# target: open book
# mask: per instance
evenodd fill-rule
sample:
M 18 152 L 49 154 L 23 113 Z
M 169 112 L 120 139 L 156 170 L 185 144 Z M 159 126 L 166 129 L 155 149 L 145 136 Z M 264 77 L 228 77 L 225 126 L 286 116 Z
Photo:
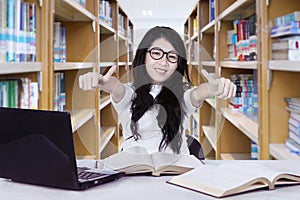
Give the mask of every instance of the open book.
M 161 174 L 181 174 L 186 172 L 190 170 L 203 165 L 203 162 L 199 160 L 194 156 L 190 155 L 178 155 L 169 153 L 159 152 L 148 154 L 144 148 L 140 147 L 135 147 L 127 151 L 122 151 L 118 153 L 114 154 L 107 158 L 103 160 L 98 161 L 98 168 L 105 169 L 111 169 L 124 172 L 127 174 L 131 174 L 144 173 L 151 172 L 153 176 L 158 176 Z
M 228 162 L 218 165 L 207 164 L 180 175 L 174 177 L 169 181 L 166 182 L 169 183 L 216 197 L 222 197 L 263 188 L 268 189 L 275 189 L 276 185 L 300 184 L 300 163 L 299 161 L 294 163 L 296 165 L 282 166 L 278 165 L 278 162 L 270 162 L 269 166 L 258 162 L 259 164 L 252 162 L 247 163 L 239 162 Z

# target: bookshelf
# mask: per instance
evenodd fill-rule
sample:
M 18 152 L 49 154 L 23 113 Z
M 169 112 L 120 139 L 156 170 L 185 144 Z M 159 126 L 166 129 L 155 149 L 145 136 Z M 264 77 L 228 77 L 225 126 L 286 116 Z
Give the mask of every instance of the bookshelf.
M 72 1 L 67 3 L 56 2 L 54 19 L 62 22 L 61 24 L 66 27 L 66 63 L 54 63 L 54 71 L 64 71 L 66 78 L 66 109 L 79 110 L 83 115 L 74 134 L 76 155 L 85 158 L 104 158 L 119 151 L 122 139 L 121 136 L 121 129 L 118 123 L 118 116 L 113 108 L 108 94 L 103 91 L 83 91 L 78 88 L 78 79 L 79 75 L 89 72 L 94 71 L 101 73 L 105 73 L 111 66 L 116 65 L 117 69 L 114 75 L 119 78 L 123 76 L 124 69 L 128 70 L 129 59 L 127 59 L 129 52 L 128 43 L 129 41 L 127 32 L 129 28 L 133 31 L 133 25 L 116 0 L 107 0 L 103 1 L 86 1 L 86 7 L 77 4 Z M 73 101 L 67 101 L 70 97 Z M 130 40 L 131 44 L 133 40 Z
M 56 0 L 50 1 L 28 0 L 16 0 L 8 2 L 18 3 L 24 2 L 28 4 L 35 4 L 36 29 L 35 34 L 35 60 L 23 62 L 6 62 L 6 52 L 1 51 L 0 70 L 1 87 L 4 80 L 29 77 L 32 83 L 36 82 L 38 104 L 35 109 L 67 111 L 71 113 L 72 128 L 74 135 L 74 144 L 77 158 L 100 159 L 119 151 L 122 143 L 121 130 L 118 123 L 118 118 L 112 107 L 109 95 L 99 91 L 82 91 L 78 84 L 78 77 L 82 74 L 89 72 L 105 73 L 111 65 L 117 65 L 117 71 L 113 76 L 122 77 L 126 75 L 133 58 L 133 25 L 126 13 L 119 5 L 117 0 L 93 0 L 80 4 L 75 0 Z M 1 14 L 6 13 L 6 9 L 2 6 Z M 126 78 L 124 82 L 130 80 Z
M 48 85 L 48 70 L 46 66 L 48 62 L 47 57 L 47 37 L 45 33 L 46 22 L 47 18 L 46 14 L 47 8 L 40 6 L 39 1 L 31 0 L 27 0 L 23 1 L 1 1 L 1 20 L 0 27 L 1 37 L 0 41 L 1 45 L 0 50 L 0 78 L 1 90 L 0 88 L 2 106 L 9 106 L 2 101 L 10 101 L 8 97 L 9 96 L 13 95 L 19 105 L 15 105 L 14 107 L 20 107 L 20 102 L 26 98 L 27 104 L 22 106 L 22 108 L 34 108 L 47 109 L 49 104 L 47 91 Z M 28 83 L 22 82 L 14 92 L 8 87 L 10 79 L 20 80 L 23 79 L 27 79 Z M 24 96 L 20 98 L 20 88 L 23 88 Z M 22 14 L 15 15 L 13 12 L 20 13 L 22 9 L 23 15 Z M 21 41 L 21 36 L 22 36 L 27 39 Z M 11 40 L 12 36 L 14 36 L 15 40 Z M 29 94 L 29 90 L 31 90 L 31 95 Z M 31 23 L 34 19 L 35 23 Z
M 234 74 L 249 74 L 254 77 L 253 83 L 257 85 L 257 99 L 258 109 L 257 114 L 252 115 L 249 111 L 241 112 L 231 108 L 229 101 L 217 100 L 213 98 L 207 99 L 199 110 L 199 116 L 191 115 L 191 121 L 198 116 L 200 141 L 207 157 L 217 159 L 251 159 L 251 145 L 254 141 L 258 146 L 258 159 L 299 159 L 299 156 L 291 153 L 285 145 L 285 141 L 289 136 L 288 126 L 289 112 L 286 108 L 287 104 L 283 97 L 291 97 L 300 96 L 300 91 L 297 82 L 300 78 L 299 61 L 279 60 L 272 60 L 272 42 L 277 41 L 279 38 L 270 38 L 270 32 L 275 18 L 300 10 L 300 7 L 297 1 L 289 1 L 287 4 L 279 0 L 269 1 L 247 0 L 231 0 L 227 1 L 215 0 L 214 11 L 215 18 L 211 19 L 211 5 L 212 0 L 199 0 L 184 24 L 184 40 L 188 51 L 189 72 L 191 73 L 193 82 L 199 84 L 204 81 L 199 72 L 199 68 L 204 68 L 210 73 L 214 73 L 216 77 L 221 77 L 232 78 Z M 247 60 L 243 57 L 236 59 L 231 58 L 230 46 L 228 42 L 228 34 L 234 27 L 235 20 L 253 19 L 254 15 L 256 18 L 256 29 L 255 33 L 257 40 L 257 58 L 252 60 Z M 198 28 L 195 36 L 194 33 L 193 19 L 197 19 Z M 200 51 L 193 49 L 192 40 L 198 43 Z M 200 58 L 196 62 L 192 59 L 196 57 Z M 191 124 L 190 133 L 193 128 Z

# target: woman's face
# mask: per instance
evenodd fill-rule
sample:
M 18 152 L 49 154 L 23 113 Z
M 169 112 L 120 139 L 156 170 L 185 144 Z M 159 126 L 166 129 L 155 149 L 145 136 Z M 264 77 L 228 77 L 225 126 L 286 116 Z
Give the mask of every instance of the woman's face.
M 163 38 L 160 38 L 155 40 L 148 50 L 154 49 L 151 51 L 151 56 L 149 51 L 146 54 L 145 62 L 146 66 L 146 70 L 148 74 L 151 78 L 154 84 L 160 84 L 164 82 L 174 73 L 176 69 L 178 64 L 176 51 L 172 45 L 167 40 Z M 162 52 L 166 52 L 164 53 L 162 58 L 158 59 L 157 59 Z M 169 60 L 174 61 L 175 60 L 177 62 L 173 63 L 169 61 Z M 156 56 L 156 59 L 152 58 Z M 165 54 L 168 53 L 169 51 L 169 54 Z M 151 57 L 152 54 L 153 57 Z M 168 60 L 167 58 L 168 55 Z

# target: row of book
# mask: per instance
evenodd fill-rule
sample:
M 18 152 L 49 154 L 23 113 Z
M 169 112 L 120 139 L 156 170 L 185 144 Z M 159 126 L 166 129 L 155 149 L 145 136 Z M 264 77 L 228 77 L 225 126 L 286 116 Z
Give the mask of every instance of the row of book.
M 272 42 L 272 59 L 275 60 L 286 60 L 299 61 L 300 59 L 300 49 L 299 45 L 300 39 L 300 11 L 296 11 L 283 16 L 274 19 L 274 25 L 271 30 L 270 37 L 274 39 Z
M 104 0 L 100 0 L 99 3 L 99 19 L 110 26 L 112 26 L 112 8 L 109 2 L 110 1 Z
M 21 0 L 0 0 L 0 58 L 0 62 L 36 62 L 36 5 L 33 3 L 24 2 Z
M 61 22 L 54 22 L 54 58 L 54 62 L 58 63 L 59 62 L 63 63 L 66 62 L 66 27 L 61 26 Z
M 118 18 L 118 29 L 121 33 L 121 34 L 125 35 L 126 27 L 125 29 L 126 25 L 126 20 L 125 16 L 121 13 L 119 13 L 118 16 L 119 20 Z
M 65 111 L 66 103 L 65 83 L 65 76 L 64 72 L 56 72 L 54 75 L 54 110 L 57 111 Z
M 233 29 L 228 31 L 227 34 L 228 56 L 225 60 L 240 61 L 247 61 L 256 60 L 257 58 L 257 46 L 256 25 L 256 15 L 251 15 L 248 19 L 238 20 L 234 20 L 233 23 Z
M 231 75 L 231 79 L 235 84 L 237 87 L 236 96 L 230 100 L 229 106 L 233 111 L 237 111 L 242 113 L 255 121 L 257 120 L 258 108 L 257 84 L 257 79 L 256 81 L 257 73 L 255 69 L 253 74 L 235 74 Z
M 289 97 L 285 98 L 285 100 L 288 104 L 287 108 L 290 112 L 290 114 L 288 122 L 288 132 L 289 134 L 287 139 L 286 140 L 286 147 L 293 153 L 300 155 L 300 97 Z
M 18 108 L 29 109 L 38 109 L 38 95 L 39 97 L 38 83 L 36 82 L 32 82 L 30 78 L 24 77 L 26 78 L 21 78 L 1 79 L 0 82 L 0 107 Z

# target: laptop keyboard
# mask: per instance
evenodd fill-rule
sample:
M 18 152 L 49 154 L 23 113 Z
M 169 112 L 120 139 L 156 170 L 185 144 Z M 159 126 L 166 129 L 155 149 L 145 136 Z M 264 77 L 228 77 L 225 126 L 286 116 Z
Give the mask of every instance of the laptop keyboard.
M 100 177 L 106 176 L 108 175 L 103 173 L 97 172 L 88 171 L 92 169 L 84 167 L 79 167 L 77 168 L 78 172 L 78 179 L 81 181 L 85 181 L 94 180 Z

